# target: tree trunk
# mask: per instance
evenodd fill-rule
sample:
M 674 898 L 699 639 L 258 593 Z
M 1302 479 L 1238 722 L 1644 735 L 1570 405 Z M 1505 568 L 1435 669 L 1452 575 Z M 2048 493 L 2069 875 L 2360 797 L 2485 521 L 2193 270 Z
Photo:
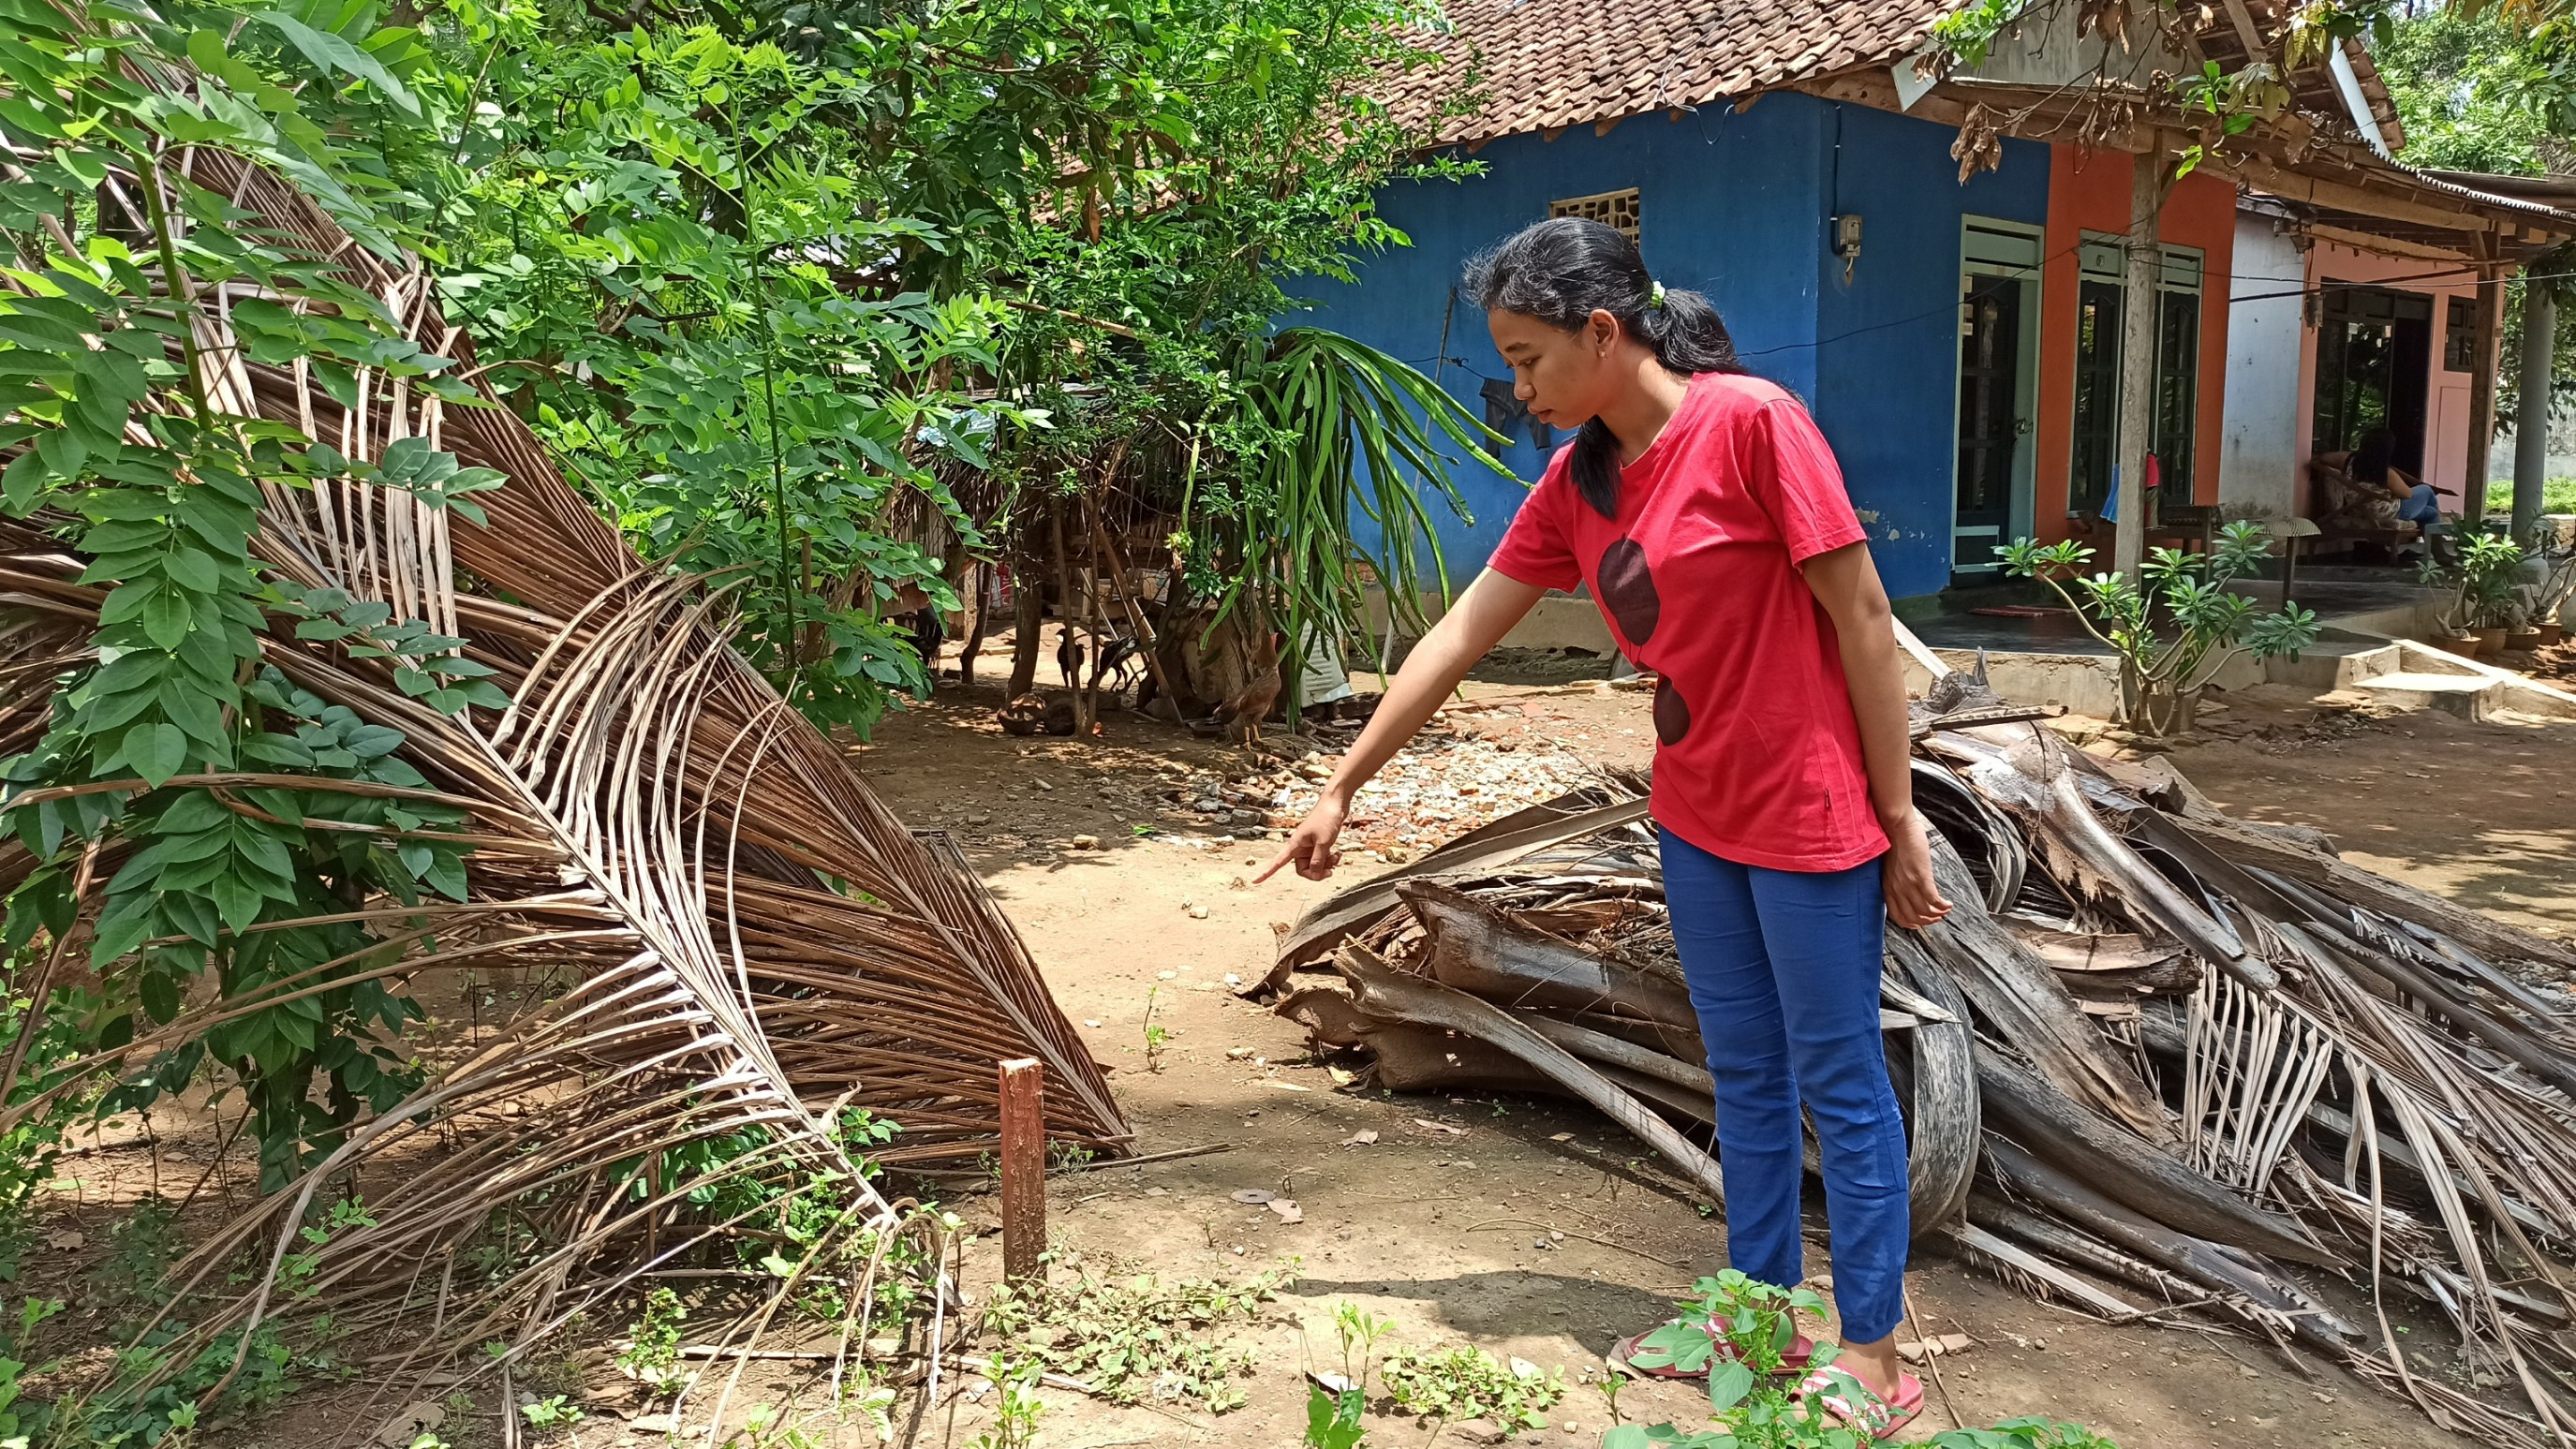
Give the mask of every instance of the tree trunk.
M 2134 669 L 2123 666 L 2122 677 L 2123 724 L 2141 734 L 2162 739 L 2191 733 L 2195 725 L 2200 689 L 2178 690 L 2172 680 L 2142 681 Z
M 2157 230 L 2165 188 L 2160 144 L 2133 155 L 2131 226 L 2126 243 L 2119 413 L 2116 439 L 2114 569 L 2133 580 L 2139 579 L 2147 520 L 2146 476 L 2154 414 L 2156 348 L 2162 262 Z
M 992 563 L 971 559 L 965 565 L 964 582 L 969 586 L 960 592 L 968 610 L 958 664 L 961 690 L 972 691 L 976 659 L 989 628 L 992 599 Z
M 1015 613 L 1013 663 L 1006 693 L 1006 699 L 1017 699 L 1033 691 L 1040 657 L 1044 616 L 1043 590 L 1029 556 L 1023 553 L 1014 567 Z
M 1056 588 L 1059 635 L 1058 655 L 1060 668 L 1070 660 L 1072 668 L 1063 678 L 1069 692 L 1074 698 L 1076 734 L 1087 736 L 1090 721 L 1084 717 L 1078 685 L 1081 661 L 1069 651 L 1077 647 L 1076 618 L 1073 590 L 1064 535 L 1061 499 L 1050 499 L 1048 515 L 1052 550 L 1052 563 Z

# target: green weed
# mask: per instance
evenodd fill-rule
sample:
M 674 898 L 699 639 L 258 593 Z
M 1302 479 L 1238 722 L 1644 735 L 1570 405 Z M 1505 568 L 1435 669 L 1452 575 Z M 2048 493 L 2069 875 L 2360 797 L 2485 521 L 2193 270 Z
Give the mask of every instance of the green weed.
M 1504 1426 L 1538 1428 L 1547 1425 L 1546 1411 L 1562 1399 L 1565 1390 L 1561 1371 L 1543 1371 L 1521 1359 L 1506 1362 L 1470 1345 L 1440 1352 L 1402 1348 L 1388 1354 L 1378 1373 L 1381 1383 L 1400 1405 L 1416 1414 L 1450 1422 L 1484 1417 Z
M 1153 1400 L 1201 1405 L 1218 1414 L 1240 1406 L 1245 1396 L 1235 1382 L 1252 1372 L 1253 1353 L 1229 1340 L 1230 1327 L 1253 1322 L 1294 1272 L 1278 1269 L 1237 1285 L 1206 1279 L 1161 1280 L 1151 1275 L 1099 1279 L 1082 1272 L 1071 1285 L 998 1286 L 989 1297 L 984 1324 L 1044 1369 L 1087 1380 L 1099 1395 L 1121 1405 Z
M 88 1273 L 93 1298 L 102 1307 L 117 1308 L 163 1302 L 159 1289 L 169 1265 L 180 1257 L 173 1231 L 176 1215 L 170 1205 L 156 1198 L 146 1200 L 108 1226 L 108 1251 Z
M 1392 1331 L 1393 1323 L 1345 1301 L 1335 1304 L 1334 1316 L 1335 1330 L 1341 1353 L 1342 1369 L 1336 1388 L 1310 1381 L 1307 1424 L 1304 1437 L 1305 1449 L 1363 1449 L 1367 1439 L 1363 1419 L 1377 1342 Z
M 658 1394 L 669 1393 L 681 1385 L 687 1377 L 679 1368 L 680 1323 L 687 1317 L 687 1310 L 673 1290 L 657 1286 L 646 1295 L 643 1315 L 628 1327 L 629 1346 L 614 1357 L 617 1368 Z
M 1039 1421 L 1045 1408 L 1036 1391 L 1045 1366 L 1036 1356 L 997 1353 L 989 1360 L 983 1372 L 999 1393 L 995 1425 L 972 1441 L 969 1449 L 1028 1449 L 1037 1442 Z
M 1162 1058 L 1170 1039 L 1170 1031 L 1155 1021 L 1154 1017 L 1158 1006 L 1159 986 L 1149 988 L 1147 1004 L 1144 1015 L 1142 1029 L 1146 1061 L 1149 1071 L 1159 1073 L 1162 1069 Z
M 518 1411 L 531 1427 L 538 1430 L 569 1426 L 581 1422 L 585 1417 L 584 1411 L 570 1401 L 568 1395 L 556 1394 L 521 1405 Z

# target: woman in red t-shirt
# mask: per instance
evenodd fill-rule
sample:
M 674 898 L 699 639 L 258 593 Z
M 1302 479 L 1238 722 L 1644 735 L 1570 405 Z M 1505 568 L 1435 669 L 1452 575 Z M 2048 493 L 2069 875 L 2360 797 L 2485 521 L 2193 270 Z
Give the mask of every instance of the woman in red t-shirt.
M 1377 711 L 1277 860 L 1316 880 L 1331 873 L 1350 800 L 1547 590 L 1587 585 L 1629 661 L 1660 676 L 1652 711 L 1658 742 L 1652 790 L 1670 917 L 1714 1076 L 1731 1265 L 1759 1281 L 1800 1283 L 1801 1100 L 1816 1126 L 1827 1193 L 1836 1303 L 1846 1343 L 1838 1361 L 1869 1393 L 1853 1404 L 1819 1373 L 1808 1386 L 1855 1427 L 1881 1437 L 1919 1411 L 1923 1389 L 1894 1355 L 1909 1230 L 1907 1141 L 1883 1057 L 1878 1007 L 1884 922 L 1926 926 L 1950 909 L 1935 885 L 1925 827 L 1911 805 L 1907 712 L 1890 609 L 1832 455 L 1804 407 L 1779 387 L 1744 374 L 1716 311 L 1698 294 L 1663 289 L 1624 234 L 1594 222 L 1558 218 L 1527 229 L 1472 265 L 1466 282 L 1533 418 L 1580 432 L 1527 497 L 1487 568 L 1412 652 Z

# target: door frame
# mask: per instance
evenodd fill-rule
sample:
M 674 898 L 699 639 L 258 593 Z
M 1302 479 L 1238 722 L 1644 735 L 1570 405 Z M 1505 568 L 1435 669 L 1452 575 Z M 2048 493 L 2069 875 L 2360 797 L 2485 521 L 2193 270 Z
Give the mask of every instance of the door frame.
M 2009 521 L 1992 545 L 2032 535 L 2034 525 L 2039 385 L 2039 342 L 2044 299 L 2045 228 L 2038 225 L 1970 214 L 1961 217 L 1959 281 L 1960 328 L 1966 327 L 1965 299 L 1979 278 L 2001 278 L 2019 281 L 2023 286 L 2016 353 L 2016 417 L 2019 425 L 2014 453 Z M 1945 507 L 1950 517 L 1950 571 L 1953 583 L 1999 579 L 2001 561 L 1964 565 L 1959 562 L 1960 539 L 1986 530 L 1963 531 L 1958 524 L 1958 441 L 1962 382 L 1959 353 L 1954 332 L 1951 360 L 1952 425 L 1946 448 L 1950 463 Z

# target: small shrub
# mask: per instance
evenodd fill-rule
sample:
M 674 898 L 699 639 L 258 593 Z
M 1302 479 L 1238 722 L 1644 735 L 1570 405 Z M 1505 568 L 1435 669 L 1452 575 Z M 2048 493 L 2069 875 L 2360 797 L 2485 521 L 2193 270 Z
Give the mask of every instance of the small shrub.
M 1685 1429 L 1668 1422 L 1649 1426 L 1621 1425 L 1608 1431 L 1601 1449 L 1865 1449 L 1866 1441 L 1827 1412 L 1818 1397 L 1802 1397 L 1795 1392 L 1802 1376 L 1777 1375 L 1801 1312 L 1821 1314 L 1824 1302 L 1810 1291 L 1781 1289 L 1731 1270 L 1696 1282 L 1693 1297 L 1682 1301 L 1683 1320 L 1650 1333 L 1635 1360 L 1640 1368 L 1676 1366 L 1686 1371 L 1709 1370 L 1710 1429 Z M 2117 1449 L 2116 1445 L 2081 1426 L 2023 1417 L 1985 1429 L 1955 1428 L 1926 1441 L 1937 1449 Z M 1863 1391 L 1848 1375 L 1830 1367 L 1839 1349 L 1829 1342 L 1817 1342 L 1809 1364 L 1841 1379 L 1839 1392 L 1856 1399 Z M 1699 1324 L 1715 1328 L 1715 1340 Z
M 1309 1384 L 1309 1419 L 1304 1438 L 1305 1449 L 1365 1449 L 1366 1431 L 1363 1420 L 1376 1343 L 1393 1329 L 1392 1322 L 1344 1301 L 1335 1305 L 1335 1327 L 1343 1364 L 1339 1387 L 1330 1389 L 1319 1383 Z

